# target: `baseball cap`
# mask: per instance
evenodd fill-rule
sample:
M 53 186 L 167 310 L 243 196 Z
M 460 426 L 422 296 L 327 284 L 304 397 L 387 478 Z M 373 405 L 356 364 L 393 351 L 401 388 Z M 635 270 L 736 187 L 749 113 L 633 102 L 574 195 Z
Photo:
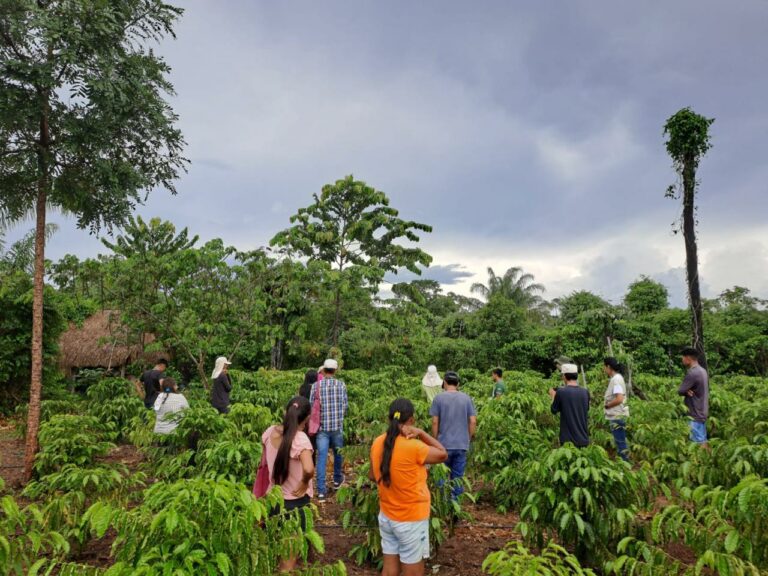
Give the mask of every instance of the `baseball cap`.
M 565 363 L 567 364 L 562 364 L 561 369 L 561 373 L 564 374 L 577 374 L 578 372 L 578 368 L 576 364 L 575 364 Z
M 330 370 L 334 370 L 338 369 L 338 362 L 334 359 L 326 359 L 323 365 L 324 368 Z

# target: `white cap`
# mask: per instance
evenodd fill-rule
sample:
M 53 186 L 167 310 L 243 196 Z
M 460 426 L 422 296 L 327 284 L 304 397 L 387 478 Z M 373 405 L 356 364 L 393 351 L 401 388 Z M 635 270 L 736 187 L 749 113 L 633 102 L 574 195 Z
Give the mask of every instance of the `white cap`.
M 223 357 L 218 357 L 216 360 L 216 364 L 219 365 L 230 365 L 232 364 L 226 357 L 222 356 Z
M 429 365 L 427 369 L 427 372 L 431 374 L 437 374 L 437 369 L 435 365 Z
M 334 370 L 338 369 L 338 362 L 334 359 L 326 359 L 323 366 L 326 369 L 330 370 Z
M 564 374 L 578 374 L 578 368 L 576 364 L 562 364 L 561 367 L 561 373 Z

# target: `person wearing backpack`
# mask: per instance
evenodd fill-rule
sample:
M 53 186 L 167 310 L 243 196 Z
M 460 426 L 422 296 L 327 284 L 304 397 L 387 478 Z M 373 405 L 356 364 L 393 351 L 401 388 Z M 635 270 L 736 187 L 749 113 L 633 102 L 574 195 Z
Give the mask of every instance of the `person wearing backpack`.
M 280 486 L 284 500 L 284 509 L 286 513 L 298 510 L 302 530 L 306 530 L 306 514 L 311 514 L 308 508 L 313 494 L 312 478 L 315 472 L 312 457 L 313 450 L 306 430 L 309 420 L 311 406 L 308 400 L 300 395 L 290 400 L 286 407 L 282 425 L 272 425 L 262 435 L 264 451 L 264 462 L 268 471 L 269 482 L 266 492 L 274 486 Z M 280 572 L 288 572 L 294 569 L 298 559 L 294 556 L 281 560 Z
M 343 471 L 343 458 L 339 450 L 344 446 L 343 425 L 348 408 L 347 388 L 344 382 L 335 378 L 339 363 L 334 359 L 327 359 L 323 364 L 324 374 L 323 379 L 314 385 L 310 394 L 310 403 L 312 407 L 310 421 L 310 434 L 317 430 L 317 496 L 319 504 L 325 502 L 327 492 L 326 479 L 326 467 L 329 450 L 333 448 L 334 456 L 333 487 L 337 489 L 343 485 L 345 478 Z

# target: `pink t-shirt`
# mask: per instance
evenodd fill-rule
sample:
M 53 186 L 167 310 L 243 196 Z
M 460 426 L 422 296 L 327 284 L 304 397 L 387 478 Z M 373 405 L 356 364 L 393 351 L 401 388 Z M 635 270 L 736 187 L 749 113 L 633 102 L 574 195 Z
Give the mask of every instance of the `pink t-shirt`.
M 306 450 L 313 451 L 312 445 L 306 433 L 302 431 L 298 431 L 295 436 L 291 448 L 288 477 L 281 487 L 285 501 L 298 499 L 293 494 L 300 484 L 303 476 L 303 468 L 300 459 L 300 454 Z M 262 441 L 265 446 L 267 451 L 266 456 L 270 479 L 270 490 L 273 485 L 272 480 L 274 464 L 278 453 L 278 448 L 275 448 L 272 442 L 272 436 L 278 426 L 272 426 L 266 430 L 262 436 Z M 306 495 L 313 498 L 313 482 L 310 480 Z

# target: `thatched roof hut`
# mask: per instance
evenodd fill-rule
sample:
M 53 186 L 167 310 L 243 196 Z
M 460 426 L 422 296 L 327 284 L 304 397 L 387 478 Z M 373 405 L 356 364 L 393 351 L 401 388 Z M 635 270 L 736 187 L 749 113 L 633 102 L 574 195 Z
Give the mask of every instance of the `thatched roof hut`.
M 153 362 L 166 354 L 159 352 L 146 352 L 145 347 L 156 339 L 152 334 L 144 334 L 138 343 L 134 337 L 130 346 L 126 344 L 128 331 L 121 321 L 119 311 L 104 310 L 96 313 L 84 321 L 82 328 L 72 324 L 61 337 L 59 343 L 60 352 L 59 367 L 71 376 L 75 370 L 86 368 L 103 368 L 108 370 L 123 369 L 129 364 L 142 360 Z

